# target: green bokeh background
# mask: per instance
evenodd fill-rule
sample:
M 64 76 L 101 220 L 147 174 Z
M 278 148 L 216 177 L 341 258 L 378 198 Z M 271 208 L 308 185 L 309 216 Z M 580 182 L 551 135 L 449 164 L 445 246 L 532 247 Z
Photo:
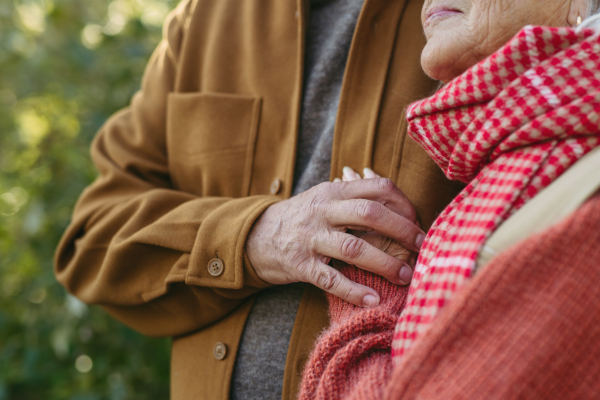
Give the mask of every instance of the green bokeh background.
M 145 64 L 161 36 L 161 26 L 168 11 L 176 5 L 177 0 L 0 0 L 0 399 L 73 399 L 168 399 L 170 340 L 146 338 L 113 320 L 98 307 L 88 307 L 68 294 L 54 279 L 52 258 L 55 247 L 69 221 L 73 205 L 83 188 L 97 175 L 89 159 L 89 145 L 96 131 L 110 115 L 127 104 L 139 85 Z

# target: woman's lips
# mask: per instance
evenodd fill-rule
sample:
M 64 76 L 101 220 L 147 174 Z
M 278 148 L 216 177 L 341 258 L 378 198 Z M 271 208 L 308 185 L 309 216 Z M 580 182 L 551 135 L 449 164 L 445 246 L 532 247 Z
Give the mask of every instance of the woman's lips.
M 447 7 L 434 7 L 428 11 L 426 15 L 425 26 L 432 22 L 432 21 L 437 19 L 459 14 L 463 13 L 459 10 Z

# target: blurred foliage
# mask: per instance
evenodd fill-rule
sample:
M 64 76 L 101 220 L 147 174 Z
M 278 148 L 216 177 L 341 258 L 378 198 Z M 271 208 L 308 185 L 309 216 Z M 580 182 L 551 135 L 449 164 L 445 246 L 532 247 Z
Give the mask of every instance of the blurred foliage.
M 160 39 L 162 23 L 167 12 L 175 6 L 175 0 L 0 0 L 0 399 L 64 399 L 81 400 L 104 399 L 153 399 L 168 398 L 169 340 L 145 338 L 112 319 L 99 307 L 88 307 L 67 293 L 54 279 L 52 260 L 54 250 L 70 218 L 73 205 L 83 188 L 94 179 L 96 173 L 90 161 L 88 148 L 95 132 L 110 115 L 127 104 L 134 91 L 138 88 L 146 61 Z

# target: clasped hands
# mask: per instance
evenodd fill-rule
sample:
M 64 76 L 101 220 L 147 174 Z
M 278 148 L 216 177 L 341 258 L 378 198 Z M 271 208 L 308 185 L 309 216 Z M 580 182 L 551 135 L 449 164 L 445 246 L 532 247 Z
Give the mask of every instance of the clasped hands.
M 286 284 L 294 282 L 308 282 L 357 306 L 372 307 L 379 305 L 380 297 L 375 290 L 352 281 L 328 264 L 334 258 L 382 276 L 394 284 L 409 285 L 413 273 L 410 263 L 422 245 L 425 234 L 418 226 L 414 206 L 391 180 L 379 177 L 370 169 L 364 169 L 364 179 L 350 168 L 345 167 L 343 179 L 320 184 L 301 194 L 270 206 L 255 223 L 246 241 L 246 253 L 256 272 L 261 279 L 272 284 Z

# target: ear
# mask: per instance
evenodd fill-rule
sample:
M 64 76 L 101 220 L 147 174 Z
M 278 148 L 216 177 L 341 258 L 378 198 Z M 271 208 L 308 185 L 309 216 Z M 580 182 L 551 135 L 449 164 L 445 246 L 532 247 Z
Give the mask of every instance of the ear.
M 588 16 L 589 10 L 589 0 L 571 0 L 570 8 L 567 19 L 568 25 L 574 27 L 578 26 L 578 19 L 580 16 L 582 20 Z

